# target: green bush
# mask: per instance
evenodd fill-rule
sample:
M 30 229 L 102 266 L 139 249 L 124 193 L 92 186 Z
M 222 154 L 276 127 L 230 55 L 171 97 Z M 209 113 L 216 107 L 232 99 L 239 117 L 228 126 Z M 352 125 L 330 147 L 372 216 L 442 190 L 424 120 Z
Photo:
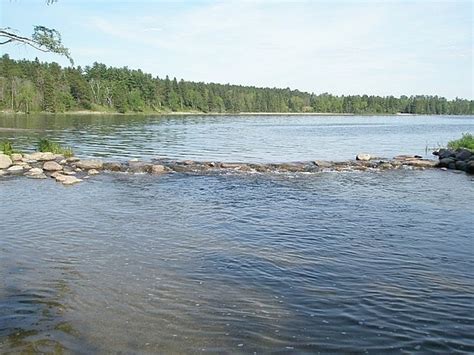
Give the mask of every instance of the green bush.
M 464 133 L 460 139 L 454 140 L 448 142 L 448 147 L 451 149 L 465 148 L 474 151 L 474 137 L 472 134 L 468 133 Z
M 66 157 L 72 157 L 74 154 L 72 148 L 68 147 L 63 147 L 59 144 L 55 142 L 49 140 L 49 139 L 44 138 L 39 141 L 38 148 L 39 152 L 51 152 L 51 153 L 64 155 Z
M 0 152 L 7 155 L 11 155 L 16 152 L 15 151 L 11 142 L 9 141 L 2 141 L 4 142 L 0 142 Z

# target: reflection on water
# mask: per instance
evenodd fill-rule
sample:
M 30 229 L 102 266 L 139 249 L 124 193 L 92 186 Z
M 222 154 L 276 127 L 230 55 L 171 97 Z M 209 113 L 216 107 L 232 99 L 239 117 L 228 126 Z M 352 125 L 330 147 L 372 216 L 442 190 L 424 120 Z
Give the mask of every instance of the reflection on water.
M 458 137 L 464 132 L 473 132 L 474 120 L 471 116 L 335 116 L 151 116 L 74 116 L 34 115 L 30 116 L 0 116 L 0 127 L 30 129 L 22 132 L 0 131 L 0 138 L 12 138 L 20 149 L 33 149 L 39 137 L 46 135 L 74 148 L 79 156 L 111 157 L 115 159 L 140 158 L 147 159 L 158 156 L 177 159 L 259 162 L 281 162 L 319 159 L 328 160 L 344 160 L 352 158 L 359 152 L 368 152 L 379 156 L 392 157 L 399 154 L 426 154 L 426 147 L 436 147 Z
M 158 177 L 146 175 L 104 174 L 72 188 L 65 188 L 52 182 L 13 178 L 0 179 L 0 213 L 1 219 L 0 254 L 0 352 L 69 350 L 75 352 L 153 352 L 170 353 L 207 351 L 222 352 L 290 352 L 305 353 L 416 351 L 449 353 L 474 351 L 474 296 L 472 227 L 474 180 L 470 176 L 439 171 L 391 171 L 380 173 L 273 174 L 188 176 L 179 174 Z

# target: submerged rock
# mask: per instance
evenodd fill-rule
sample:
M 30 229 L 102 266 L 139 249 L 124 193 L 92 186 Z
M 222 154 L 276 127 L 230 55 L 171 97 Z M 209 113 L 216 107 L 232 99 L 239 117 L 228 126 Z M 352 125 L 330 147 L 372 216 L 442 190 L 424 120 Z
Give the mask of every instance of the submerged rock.
M 318 167 L 323 169 L 326 168 L 330 168 L 333 164 L 332 162 L 320 160 L 317 160 L 313 161 L 313 164 Z
M 134 173 L 147 173 L 151 172 L 152 168 L 152 165 L 139 161 L 129 161 L 128 164 L 128 171 Z
M 32 168 L 26 173 L 32 175 L 42 174 L 44 173 L 43 169 L 39 168 Z
M 84 181 L 81 179 L 77 178 L 74 176 L 65 176 L 65 178 L 63 178 L 61 182 L 62 182 L 63 185 L 72 185 Z
M 3 154 L 0 154 L 0 169 L 5 169 L 9 168 L 12 164 L 13 163 L 11 158 L 7 155 Z

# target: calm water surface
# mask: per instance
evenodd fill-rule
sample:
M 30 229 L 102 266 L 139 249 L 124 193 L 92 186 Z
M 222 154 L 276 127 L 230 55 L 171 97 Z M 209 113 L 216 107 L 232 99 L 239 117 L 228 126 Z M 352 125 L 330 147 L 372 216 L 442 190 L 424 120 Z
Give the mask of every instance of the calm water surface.
M 158 156 L 174 159 L 186 159 L 255 162 L 282 162 L 318 159 L 335 160 L 352 159 L 357 153 L 367 152 L 377 156 L 392 157 L 398 154 L 412 154 L 427 155 L 426 147 L 434 147 L 460 137 L 462 132 L 474 132 L 474 116 L 282 116 L 168 116 L 156 117 L 134 116 L 65 116 L 43 115 L 35 116 L 0 117 L 0 127 L 31 129 L 15 137 L 17 145 L 24 149 L 31 149 L 35 147 L 39 137 L 46 136 L 73 147 L 78 156 L 111 157 L 115 159 L 141 158 L 146 159 Z M 0 131 L 0 138 L 14 136 L 11 132 Z
M 192 353 L 197 352 L 254 353 L 348 353 L 474 353 L 474 245 L 472 229 L 474 210 L 474 177 L 450 172 L 401 170 L 378 173 L 250 174 L 169 175 L 165 176 L 103 174 L 68 189 L 49 180 L 38 181 L 21 178 L 0 178 L 0 353 L 68 351 L 78 353 Z M 60 128 L 46 132 L 80 147 L 81 154 L 90 155 L 101 128 L 97 122 L 86 127 Z M 112 142 L 119 142 L 122 159 L 127 157 L 124 137 L 131 132 L 148 132 L 138 123 L 113 129 L 102 147 L 104 152 L 113 156 Z M 337 148 L 316 145 L 308 140 L 300 151 L 290 145 L 282 150 L 281 161 L 299 160 L 320 151 L 327 155 Z M 440 139 L 469 130 L 469 119 L 439 119 L 427 132 L 439 129 Z M 204 133 L 194 138 L 192 124 L 170 120 L 163 123 L 170 136 L 181 133 L 191 145 L 206 141 Z M 240 136 L 229 128 L 228 136 L 211 135 L 215 142 L 194 152 L 196 158 L 218 158 L 226 138 Z M 137 143 L 150 148 L 150 157 L 163 151 L 164 145 L 153 140 L 167 134 L 165 128 L 154 127 L 148 141 L 141 135 Z M 15 131 L 15 141 L 26 145 L 44 132 L 44 127 L 35 132 Z M 356 151 L 378 148 L 369 138 L 365 144 L 361 137 L 344 141 Z M 254 160 L 276 160 L 277 155 L 260 153 L 270 148 L 248 147 Z M 179 157 L 179 138 L 165 155 Z M 245 154 L 229 146 L 232 160 L 243 160 Z M 196 131 L 213 132 L 198 118 Z M 219 118 L 211 117 L 209 124 L 226 125 Z M 291 140 L 282 128 L 280 139 Z M 237 146 L 247 139 L 243 137 L 231 143 Z M 318 126 L 330 118 L 316 118 Z M 316 136 L 318 128 L 305 128 Z M 417 143 L 400 133 L 400 139 Z M 398 128 L 412 133 L 416 129 Z M 152 127 L 160 124 L 144 123 Z

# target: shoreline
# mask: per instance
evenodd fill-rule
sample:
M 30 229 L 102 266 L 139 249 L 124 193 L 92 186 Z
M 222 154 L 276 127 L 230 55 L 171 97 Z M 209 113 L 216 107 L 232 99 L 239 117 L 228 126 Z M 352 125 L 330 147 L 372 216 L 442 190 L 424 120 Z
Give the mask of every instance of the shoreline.
M 454 117 L 461 116 L 474 116 L 474 115 L 457 115 L 435 114 L 423 114 L 401 113 L 337 113 L 315 112 L 233 112 L 214 112 L 184 111 L 169 112 L 165 111 L 135 112 L 119 113 L 121 112 L 92 111 L 84 110 L 60 112 L 56 113 L 41 111 L 40 112 L 26 113 L 21 111 L 17 112 L 13 112 L 10 110 L 0 110 L 0 115 L 5 116 L 30 116 L 40 115 L 63 116 L 75 115 L 82 116 L 137 116 L 213 116 L 450 116 Z

